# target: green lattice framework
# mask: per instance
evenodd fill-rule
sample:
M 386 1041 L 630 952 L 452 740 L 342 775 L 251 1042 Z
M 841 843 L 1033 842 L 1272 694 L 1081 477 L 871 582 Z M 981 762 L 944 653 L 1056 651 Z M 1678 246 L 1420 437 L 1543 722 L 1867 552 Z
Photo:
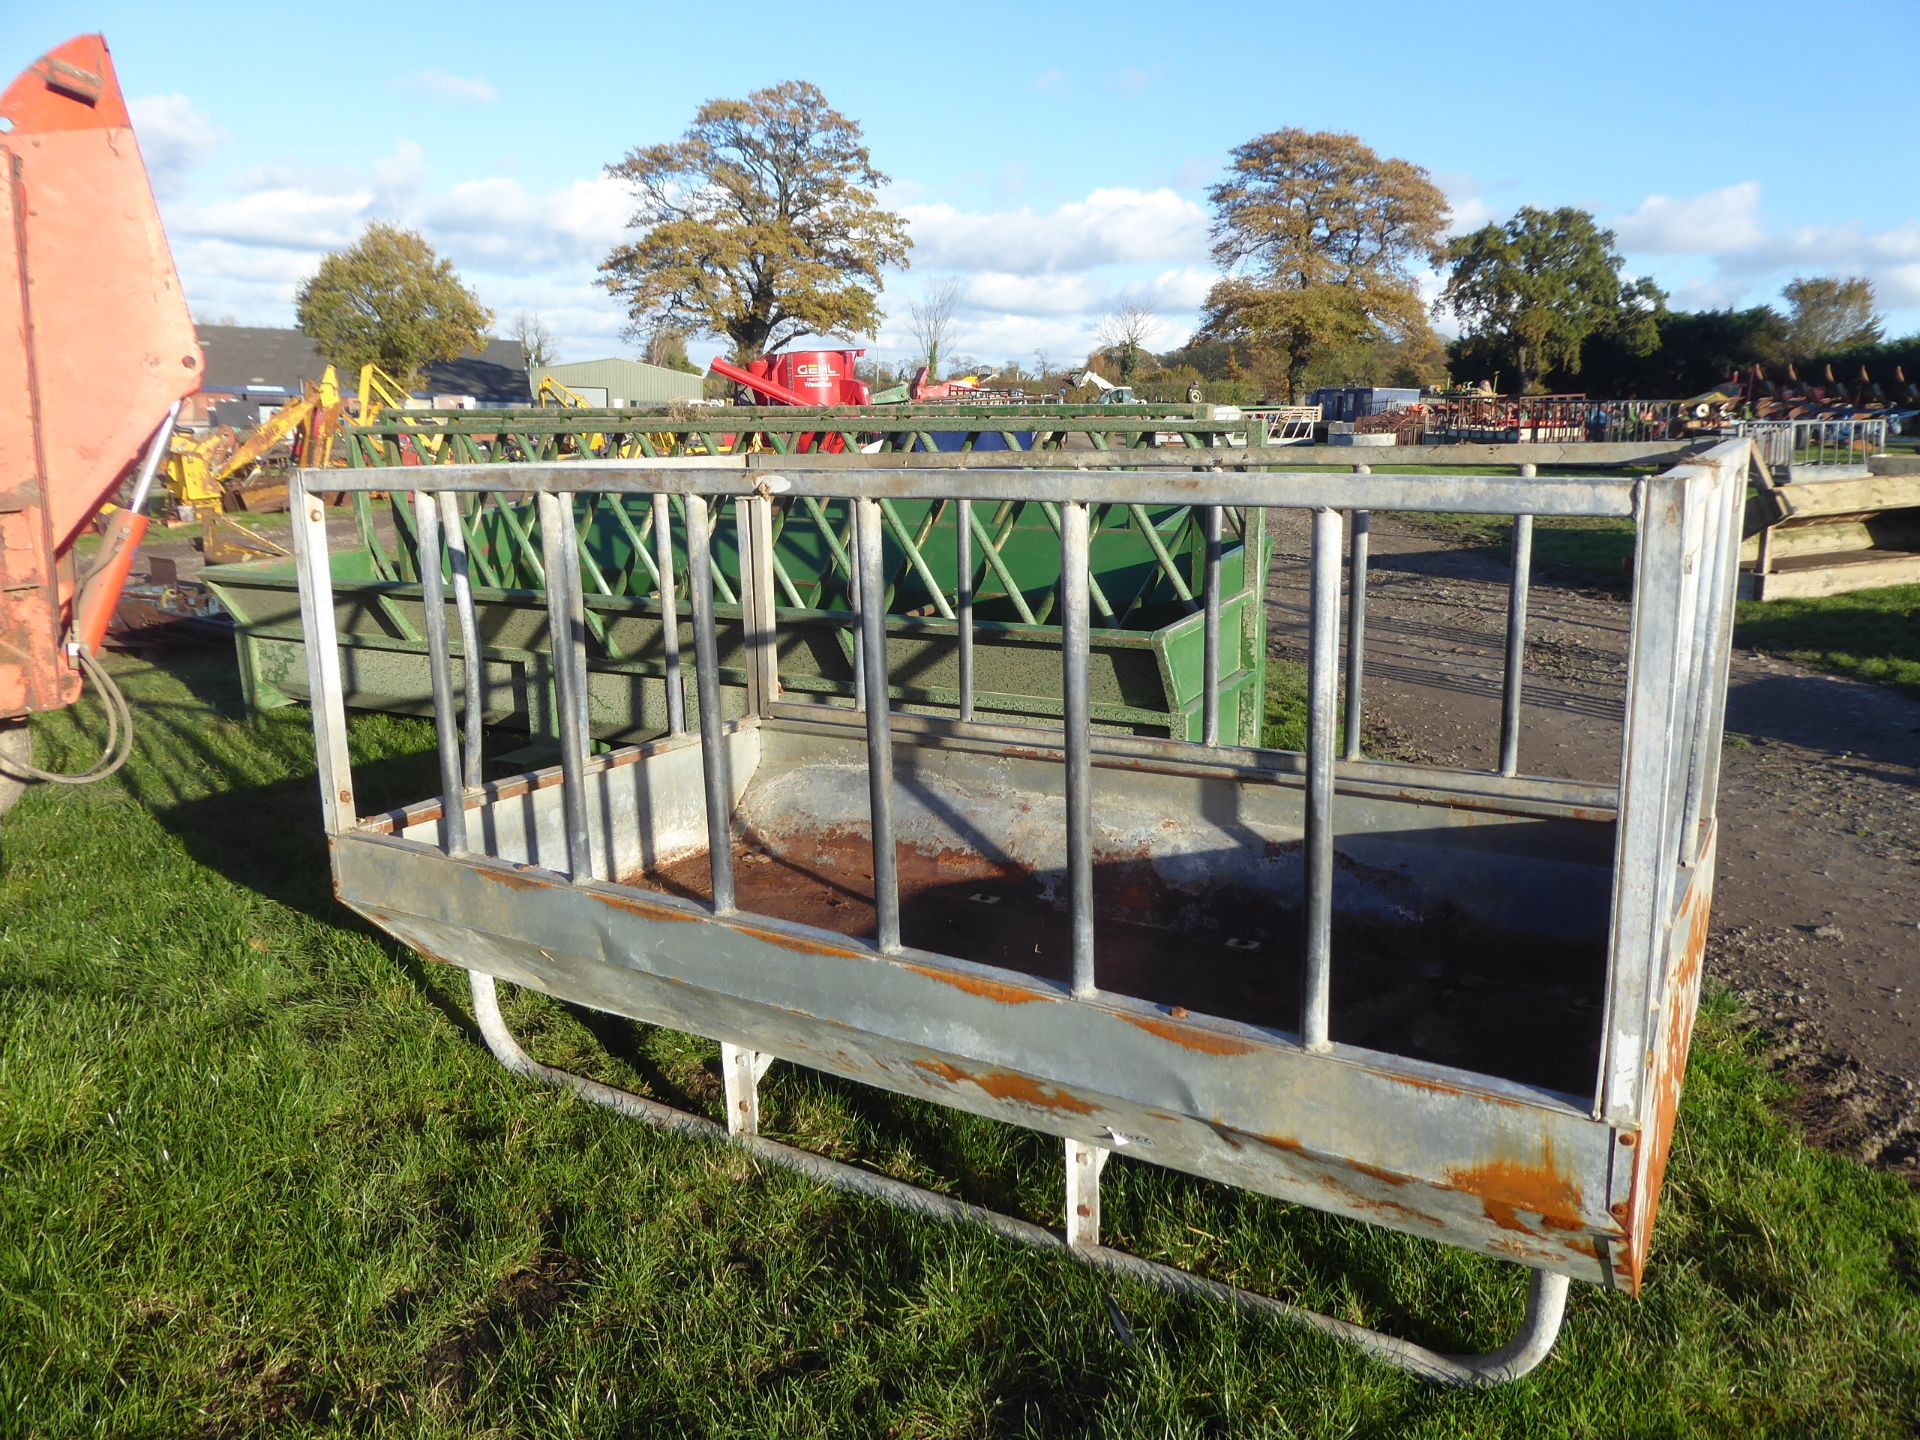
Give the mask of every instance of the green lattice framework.
M 850 469 L 889 463 L 875 454 L 941 451 L 937 464 L 977 450 L 1016 466 L 1095 462 L 1093 453 L 1209 449 L 1242 439 L 1200 407 L 1114 407 L 1041 413 L 990 407 L 831 412 L 838 429 L 821 431 L 822 412 L 728 408 L 675 416 L 627 411 L 450 412 L 392 417 L 346 432 L 351 465 L 407 467 L 617 455 L 815 451 L 828 434 Z M 1187 507 L 1095 506 L 1091 518 L 1095 721 L 1116 730 L 1197 736 L 1204 542 L 1199 515 Z M 971 507 L 980 709 L 1010 717 L 1058 715 L 1057 631 L 1052 623 L 1059 572 L 1058 510 L 1045 501 Z M 774 563 L 783 687 L 829 700 L 852 695 L 851 526 L 847 503 L 792 494 L 776 505 Z M 882 501 L 889 638 L 901 706 L 940 712 L 956 706 L 958 505 L 953 500 Z M 652 506 L 642 498 L 583 494 L 574 500 L 591 655 L 598 679 L 628 673 L 643 692 L 663 674 Z M 419 562 L 409 506 L 356 495 L 361 553 L 333 557 L 344 642 L 390 653 L 355 657 L 368 682 L 357 698 L 370 708 L 417 709 L 424 689 L 392 668 L 418 641 Z M 539 596 L 545 584 L 539 527 L 531 502 L 472 493 L 462 497 L 463 528 L 491 636 L 517 638 L 500 653 L 533 654 L 545 643 Z M 1264 667 L 1264 565 L 1245 565 L 1247 553 L 1267 554 L 1261 513 L 1229 513 L 1223 558 L 1223 738 L 1256 740 Z M 271 564 L 227 568 L 209 577 L 243 625 L 243 663 L 257 701 L 300 695 L 300 670 L 286 650 L 289 607 L 268 595 L 287 580 Z M 739 559 L 732 505 L 711 510 L 714 585 L 723 620 L 738 613 Z M 634 734 L 664 701 L 663 695 L 601 696 L 606 737 Z M 671 525 L 677 590 L 686 617 L 685 512 L 675 501 Z M 531 697 L 502 722 L 540 728 Z

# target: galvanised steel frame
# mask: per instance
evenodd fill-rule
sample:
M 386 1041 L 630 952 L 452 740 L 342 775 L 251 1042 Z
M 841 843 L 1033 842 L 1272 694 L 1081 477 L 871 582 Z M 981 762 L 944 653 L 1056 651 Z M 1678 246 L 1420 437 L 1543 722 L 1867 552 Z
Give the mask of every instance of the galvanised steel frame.
M 503 1064 L 635 1119 L 717 1137 L 720 1126 L 532 1061 L 503 1026 L 496 979 L 720 1040 L 730 1141 L 828 1183 L 1067 1253 L 1090 1264 L 1316 1327 L 1439 1382 L 1487 1385 L 1527 1373 L 1552 1348 L 1571 1277 L 1635 1292 L 1641 1280 L 1693 1022 L 1713 876 L 1714 811 L 1747 443 L 1730 441 L 1647 479 L 920 467 L 878 457 L 746 457 L 301 473 L 293 507 L 324 817 L 339 898 L 423 953 L 469 969 L 480 1030 Z M 768 548 L 775 508 L 802 494 L 851 500 L 862 594 L 877 593 L 882 500 L 940 494 L 978 505 L 1028 498 L 1060 507 L 1065 716 L 1058 730 L 891 713 L 881 610 L 863 606 L 860 708 L 794 701 L 780 693 Z M 1470 852 L 1500 852 L 1485 899 L 1529 902 L 1535 840 L 1599 854 L 1607 959 L 1597 1075 L 1589 1092 L 1567 1093 L 1342 1042 L 1328 1024 L 1341 959 L 1332 942 L 1335 851 L 1402 836 L 1413 824 L 1444 871 Z M 1086 707 L 1088 508 L 1113 502 L 1309 510 L 1312 518 L 1309 735 L 1304 754 L 1094 733 Z M 1514 1341 L 1489 1355 L 1449 1356 L 1101 1246 L 1098 1180 L 1107 1155 L 1120 1148 L 1175 1168 L 1519 1262 L 1532 1270 L 1526 1317 Z M 1403 765 L 1359 758 L 1367 527 L 1351 530 L 1347 756 L 1336 758 L 1342 511 L 1359 520 L 1373 510 L 1492 513 L 1515 517 L 1512 626 L 1499 774 Z M 1166 812 L 1232 816 L 1230 834 L 1257 848 L 1277 823 L 1296 827 L 1305 958 L 1297 1024 L 1271 1029 L 1104 990 L 1092 917 L 1095 811 L 1128 796 Z M 1051 787 L 1061 800 L 1072 975 L 1059 983 L 906 946 L 901 939 L 895 805 L 932 773 L 971 765 L 1024 792 Z M 423 552 L 447 557 L 425 573 L 442 796 L 389 814 L 360 816 L 354 802 L 323 515 L 315 491 L 409 485 Z M 1531 516 L 1631 517 L 1638 525 L 1622 766 L 1616 785 L 1577 784 L 1519 774 L 1517 724 Z M 1065 1237 L 779 1144 L 758 1134 L 758 1080 L 774 1056 L 1055 1134 L 1065 1140 Z M 591 756 L 584 707 L 583 612 L 571 497 L 584 491 L 678 497 L 687 509 L 693 647 L 696 710 L 652 743 Z M 473 489 L 531 494 L 541 512 L 562 741 L 558 768 L 482 784 L 472 672 L 456 685 L 455 649 L 477 645 L 456 497 Z M 866 941 L 743 909 L 734 882 L 731 826 L 755 767 L 817 763 L 855 758 L 866 779 L 876 926 Z M 741 533 L 753 674 L 749 714 L 728 721 L 719 705 L 708 511 L 729 504 Z M 710 903 L 619 882 L 690 838 L 711 863 Z

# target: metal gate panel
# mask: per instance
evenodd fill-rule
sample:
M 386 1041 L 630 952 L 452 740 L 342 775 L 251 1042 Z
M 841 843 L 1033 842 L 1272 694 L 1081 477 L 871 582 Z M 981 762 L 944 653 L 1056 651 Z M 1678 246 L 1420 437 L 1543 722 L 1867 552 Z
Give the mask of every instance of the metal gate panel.
M 862 457 L 718 457 L 696 462 L 439 465 L 353 477 L 407 497 L 425 566 L 417 615 L 440 751 L 441 795 L 387 815 L 359 815 L 345 745 L 344 676 L 323 516 L 305 488 L 341 477 L 303 474 L 295 489 L 304 646 L 336 885 L 341 900 L 427 954 L 470 970 L 482 1033 L 507 1066 L 647 1122 L 702 1132 L 710 1123 L 538 1064 L 512 1040 L 494 1000 L 497 979 L 721 1040 L 730 1136 L 757 1154 L 941 1219 L 965 1218 L 1099 1265 L 1323 1329 L 1437 1380 L 1487 1384 L 1531 1369 L 1552 1346 L 1568 1276 L 1636 1291 L 1643 1275 L 1697 996 L 1714 854 L 1713 813 L 1747 445 L 1739 441 L 1644 480 L 1541 478 L 1523 456 L 1520 476 L 1411 475 L 913 468 Z M 1098 1242 L 1098 1175 L 1113 1151 L 1522 1263 L 1534 1271 L 1522 1333 L 1492 1356 L 1450 1357 L 1114 1252 Z M 1379 508 L 1509 514 L 1516 535 L 1500 767 L 1486 773 L 1370 760 L 1362 752 L 1367 511 Z M 895 666 L 914 664 L 883 611 L 884 502 L 936 493 L 965 505 L 1048 504 L 1058 514 L 1061 714 L 1011 721 L 977 714 L 971 583 L 958 586 L 956 714 L 902 714 Z M 1068 1212 L 1064 1238 L 789 1148 L 758 1134 L 758 1079 L 773 1056 L 1062 1137 Z M 1519 729 L 1531 516 L 1631 515 L 1639 531 L 1619 782 L 1583 785 L 1522 773 Z M 1209 538 L 1196 592 L 1203 676 L 1194 741 L 1100 732 L 1089 691 L 1094 599 L 1087 550 L 1093 508 L 1114 503 L 1193 506 Z M 668 736 L 593 756 L 586 606 L 573 495 L 672 495 L 683 509 L 689 624 L 661 627 Z M 506 488 L 527 495 L 540 520 L 559 766 L 488 785 L 479 776 L 481 645 L 459 495 Z M 1224 507 L 1293 507 L 1312 512 L 1309 738 L 1301 754 L 1230 745 L 1223 737 Z M 858 635 L 853 697 L 786 688 L 773 545 L 781 514 L 810 497 L 839 501 L 856 520 L 849 559 Z M 733 526 L 735 637 L 724 651 L 710 535 Z M 1345 753 L 1336 755 L 1343 557 L 1349 578 Z

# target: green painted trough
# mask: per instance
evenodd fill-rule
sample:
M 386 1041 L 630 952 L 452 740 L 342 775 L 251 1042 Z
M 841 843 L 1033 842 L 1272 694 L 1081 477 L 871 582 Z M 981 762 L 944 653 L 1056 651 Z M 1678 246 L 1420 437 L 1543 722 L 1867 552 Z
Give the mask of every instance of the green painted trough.
M 1188 507 L 1111 505 L 1092 510 L 1091 716 L 1095 727 L 1111 733 L 1201 739 L 1204 532 L 1200 513 Z M 666 730 L 668 674 L 653 509 L 643 497 L 603 495 L 575 499 L 587 617 L 589 730 L 601 742 L 628 743 Z M 1056 721 L 1062 711 L 1056 593 L 1061 570 L 1057 514 L 1049 503 L 971 507 L 975 708 L 980 719 Z M 360 494 L 353 513 L 361 544 L 335 548 L 331 560 L 345 699 L 350 707 L 422 715 L 432 711 L 418 551 L 409 510 Z M 540 737 L 555 735 L 541 539 L 533 505 L 525 500 L 464 493 L 459 501 L 479 620 L 488 725 Z M 884 503 L 887 657 L 894 706 L 913 713 L 958 714 L 960 689 L 958 502 L 918 499 Z M 850 523 L 845 501 L 776 500 L 772 549 L 781 687 L 814 698 L 855 703 Z M 202 578 L 235 621 L 242 678 L 252 706 L 265 709 L 310 698 L 293 559 L 208 568 Z M 1262 511 L 1228 512 L 1222 544 L 1221 742 L 1258 744 L 1265 669 L 1264 564 L 1245 561 L 1268 553 Z M 737 523 L 730 502 L 713 507 L 712 548 L 723 706 L 730 717 L 747 710 Z M 692 650 L 683 511 L 673 510 L 668 526 L 681 653 Z M 411 444 L 354 446 L 359 463 L 411 463 Z

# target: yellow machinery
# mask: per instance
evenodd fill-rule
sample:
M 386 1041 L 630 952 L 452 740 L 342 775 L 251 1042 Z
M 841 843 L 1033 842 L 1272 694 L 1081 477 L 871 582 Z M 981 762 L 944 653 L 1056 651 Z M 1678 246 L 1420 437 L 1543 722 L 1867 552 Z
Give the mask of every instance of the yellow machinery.
M 534 394 L 537 408 L 592 409 L 583 397 L 549 374 L 544 374 Z M 668 432 L 650 433 L 646 439 L 656 456 L 708 453 L 697 439 Z M 588 454 L 600 458 L 642 458 L 644 451 L 632 440 L 624 442 L 609 455 L 606 435 L 591 432 L 582 438 Z
M 421 459 L 431 461 L 436 455 L 440 437 L 437 433 L 440 422 L 430 416 L 413 417 L 421 413 L 413 410 L 408 392 L 398 379 L 375 363 L 369 362 L 361 368 L 358 395 L 359 410 L 353 424 L 364 427 L 373 423 L 385 409 L 409 416 L 403 423 L 413 432 L 411 439 Z
M 548 373 L 541 378 L 535 393 L 536 408 L 591 409 L 584 398 Z M 599 433 L 588 433 L 572 443 L 584 446 L 584 452 L 595 457 L 605 456 L 607 447 L 606 436 Z
M 299 464 L 317 468 L 329 465 L 342 409 L 335 370 L 329 365 L 319 385 L 308 384 L 299 398 L 290 402 L 243 437 L 224 425 L 199 438 L 179 433 L 172 435 L 166 469 L 166 485 L 174 503 L 200 517 L 216 516 L 230 507 L 255 510 L 285 507 L 285 485 L 248 485 L 262 470 L 265 459 L 282 443 L 292 443 Z
M 363 425 L 370 424 L 384 408 L 400 411 L 407 410 L 409 397 L 405 389 L 394 377 L 370 361 L 362 367 L 359 380 L 358 399 L 359 407 L 356 423 Z

